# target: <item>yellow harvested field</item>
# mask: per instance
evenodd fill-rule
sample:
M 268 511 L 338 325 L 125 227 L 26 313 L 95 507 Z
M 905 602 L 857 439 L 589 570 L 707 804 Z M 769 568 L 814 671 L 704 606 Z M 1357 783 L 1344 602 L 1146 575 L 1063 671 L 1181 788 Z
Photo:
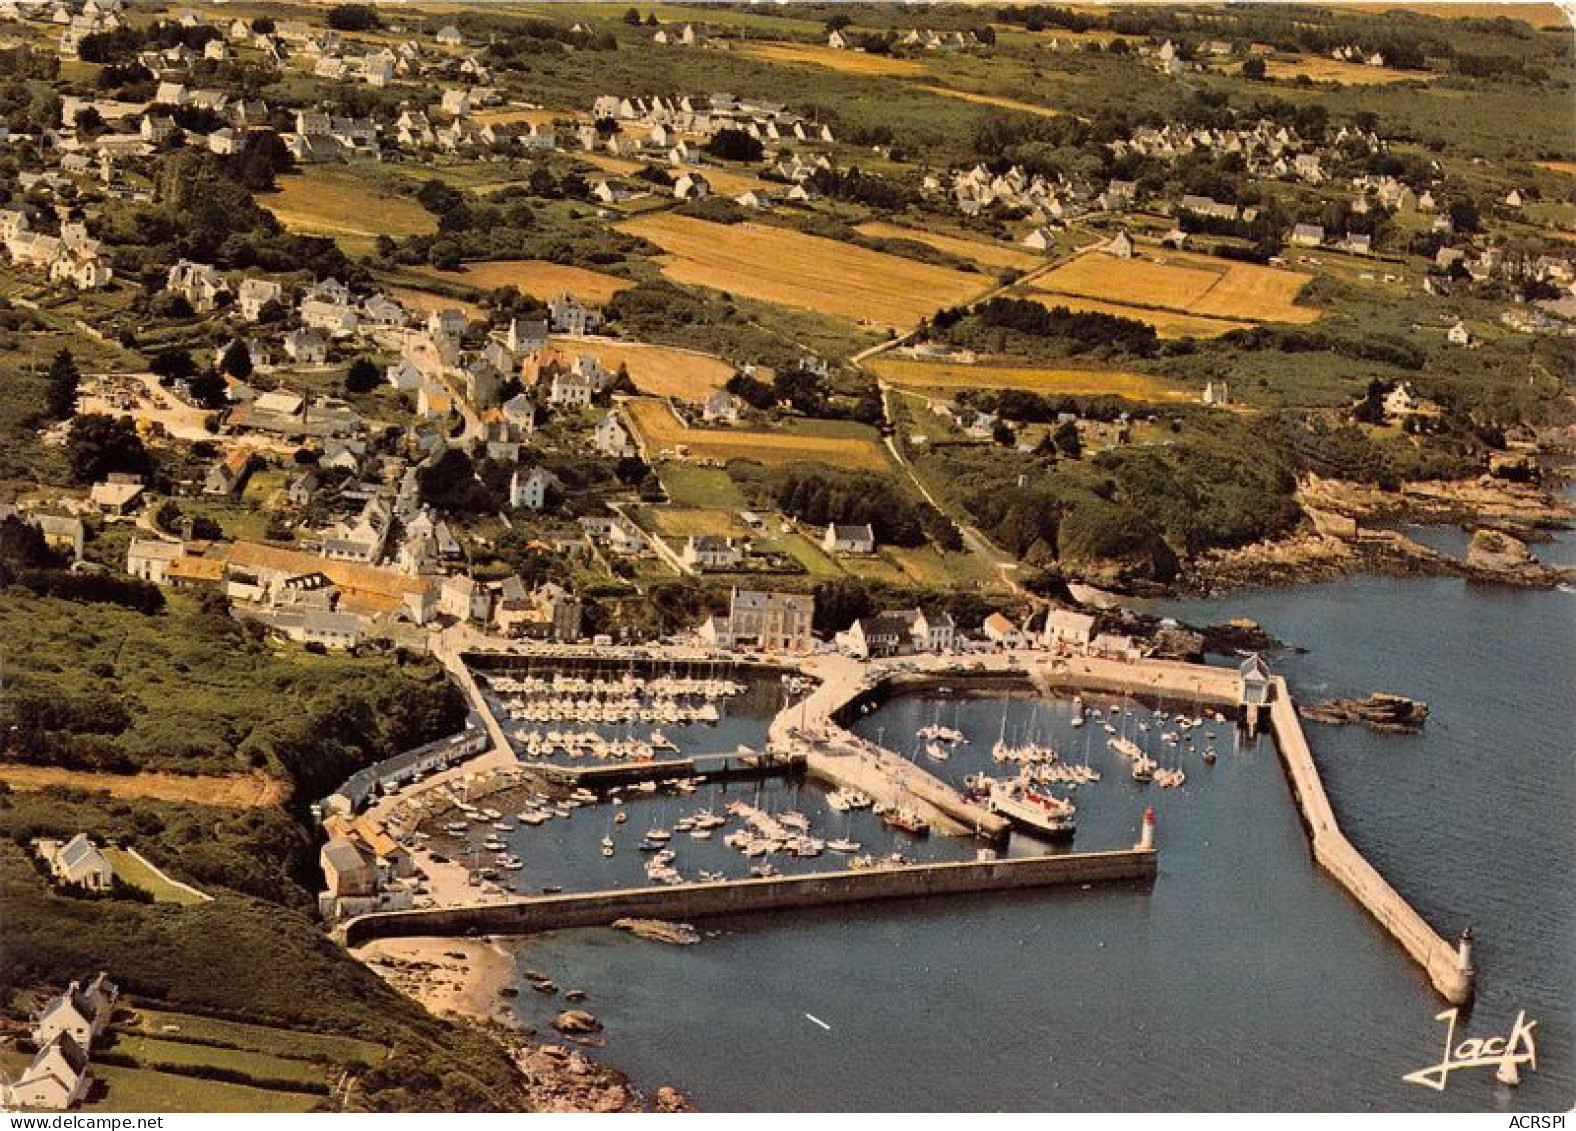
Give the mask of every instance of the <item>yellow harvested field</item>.
M 1359 2 L 1349 5 L 1356 9 L 1382 12 L 1399 11 L 1420 14 L 1438 18 L 1507 19 L 1524 21 L 1535 27 L 1554 27 L 1569 31 L 1569 21 L 1559 6 L 1552 3 L 1500 2 L 1460 2 L 1451 1 L 1396 4 Z
M 1022 101 L 1006 97 L 958 90 L 936 84 L 918 84 L 916 89 L 943 96 L 973 103 L 1017 111 L 1044 117 L 1054 117 L 1060 115 L 1060 111 L 1041 105 Z
M 72 770 L 24 764 L 0 763 L 0 781 L 17 790 L 32 791 L 57 786 L 107 793 L 115 797 L 141 797 L 228 807 L 262 807 L 283 803 L 288 791 L 285 783 L 260 775 L 184 775 L 155 772 L 142 772 L 129 775 Z
M 627 366 L 631 377 L 639 391 L 652 396 L 669 397 L 690 401 L 700 401 L 727 382 L 734 372 L 733 364 L 713 355 L 672 347 L 577 338 L 560 343 L 566 352 L 593 355 L 609 370 L 616 370 L 621 363 Z
M 585 302 L 595 305 L 603 305 L 620 291 L 634 287 L 634 282 L 588 269 L 540 260 L 471 261 L 458 271 L 444 271 L 430 267 L 411 268 L 411 275 L 488 290 L 514 285 L 523 293 L 545 299 L 566 292 Z
M 1387 67 L 1377 67 L 1319 56 L 1304 56 L 1292 61 L 1266 60 L 1266 76 L 1271 79 L 1294 80 L 1301 74 L 1316 82 L 1330 82 L 1348 86 L 1381 85 L 1407 81 L 1427 81 L 1432 77 L 1428 72 L 1399 70 Z
M 1128 371 L 1072 368 L 1049 368 L 980 364 L 962 364 L 881 357 L 866 363 L 880 378 L 895 386 L 920 390 L 1001 389 L 1021 390 L 1047 394 L 1120 396 L 1132 400 L 1147 401 L 1196 399 L 1193 393 L 1152 376 Z
M 577 160 L 590 164 L 607 172 L 622 176 L 636 173 L 645 167 L 643 162 L 616 157 L 605 153 L 577 152 L 572 155 Z
M 1121 259 L 1098 251 L 1087 252 L 1035 280 L 1033 289 L 1046 294 L 1074 296 L 1138 307 L 1147 307 L 1226 320 L 1307 323 L 1318 319 L 1318 311 L 1295 305 L 1295 300 L 1312 277 L 1296 272 L 1181 252 Z
M 1152 326 L 1162 339 L 1176 339 L 1185 337 L 1204 338 L 1217 337 L 1234 330 L 1247 328 L 1251 323 L 1190 315 L 1172 311 L 1133 306 L 1059 294 L 1052 294 L 1030 290 L 1027 296 L 1040 302 L 1049 308 L 1063 307 L 1076 312 L 1101 313 L 1145 322 Z
M 681 541 L 690 536 L 715 536 L 722 537 L 747 536 L 749 532 L 734 512 L 720 509 L 663 507 L 652 510 L 652 521 L 663 538 Z
M 627 406 L 629 417 L 653 459 L 665 451 L 676 453 L 681 445 L 687 448 L 687 458 L 722 461 L 743 457 L 770 465 L 784 465 L 799 462 L 816 462 L 858 470 L 885 470 L 889 467 L 883 447 L 868 439 L 819 437 L 781 432 L 686 428 L 665 403 L 657 400 L 632 400 Z
M 574 117 L 574 112 L 569 110 L 561 111 L 545 109 L 533 109 L 517 107 L 499 107 L 474 111 L 471 115 L 471 121 L 479 125 L 495 124 L 510 124 L 523 122 L 541 126 L 548 126 L 561 119 L 570 119 Z
M 927 68 L 922 62 L 818 45 L 791 43 L 748 43 L 739 48 L 742 53 L 756 59 L 777 63 L 815 65 L 850 74 L 889 76 L 911 76 L 928 74 Z
M 1567 176 L 1576 177 L 1576 161 L 1549 160 L 1551 161 L 1538 161 L 1533 163 L 1538 167 Z
M 909 260 L 778 227 L 748 222 L 726 225 L 668 213 L 641 217 L 621 225 L 624 230 L 661 246 L 668 254 L 662 257 L 664 273 L 678 282 L 707 287 L 749 298 L 885 326 L 907 328 L 938 308 L 966 301 L 985 289 L 979 276 Z
M 401 236 L 430 233 L 436 229 L 436 218 L 411 197 L 387 192 L 342 167 L 316 166 L 305 173 L 278 178 L 279 192 L 259 195 L 259 202 L 272 213 L 286 229 L 296 234 L 333 237 L 349 254 L 371 251 L 378 235 Z
M 487 312 L 477 304 L 449 298 L 435 292 L 409 287 L 393 287 L 388 289 L 389 296 L 407 308 L 425 313 L 446 309 L 458 309 L 464 312 L 467 318 L 472 321 L 485 320 Z
M 1034 253 L 1002 244 L 915 229 L 880 221 L 872 221 L 860 225 L 855 229 L 860 233 L 882 239 L 897 239 L 914 241 L 969 260 L 983 267 L 1028 270 L 1040 265 L 1045 261 Z

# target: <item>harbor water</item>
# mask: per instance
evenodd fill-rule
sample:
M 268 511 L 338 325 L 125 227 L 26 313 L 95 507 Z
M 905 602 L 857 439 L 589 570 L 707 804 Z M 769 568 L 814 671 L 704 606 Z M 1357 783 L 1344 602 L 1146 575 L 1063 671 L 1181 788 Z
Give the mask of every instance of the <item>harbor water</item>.
M 1576 989 L 1576 902 L 1570 879 L 1576 859 L 1576 594 L 1478 587 L 1454 578 L 1360 578 L 1151 607 L 1197 624 L 1250 616 L 1294 648 L 1272 658 L 1302 700 L 1385 691 L 1424 698 L 1432 709 L 1424 732 L 1410 737 L 1308 723 L 1308 733 L 1338 816 L 1352 841 L 1426 918 L 1450 938 L 1470 924 L 1477 938 L 1478 1001 L 1460 1017 L 1457 1037 L 1506 1035 L 1520 1010 L 1536 1022 L 1538 1063 L 1516 1090 L 1494 1082 L 1491 1068 L 1456 1072 L 1443 1093 L 1402 1080 L 1444 1055 L 1443 1005 L 1414 964 L 1345 892 L 1314 865 L 1273 745 L 1222 738 L 1214 767 L 1180 754 L 1189 781 L 1174 791 L 1133 784 L 1094 727 L 1072 730 L 1068 704 L 1006 703 L 1009 742 L 1034 737 L 1102 770 L 1103 781 L 1078 788 L 1078 851 L 1130 846 L 1143 804 L 1156 805 L 1161 868 L 1153 889 L 1055 890 L 709 921 L 702 945 L 676 949 L 604 930 L 563 932 L 521 942 L 519 963 L 589 992 L 588 1006 L 606 1023 L 605 1059 L 644 1086 L 675 1084 L 708 1110 L 1186 1109 L 1552 1110 L 1576 1103 L 1572 1006 Z M 859 722 L 859 731 L 915 757 L 914 731 L 938 720 L 970 735 L 965 751 L 930 769 L 950 778 L 984 765 L 1002 727 L 1002 700 L 899 698 Z M 766 807 L 813 809 L 810 791 L 779 782 L 766 787 Z M 544 1029 L 558 1004 L 527 992 L 515 1000 L 523 1022 Z M 598 828 L 587 830 L 566 878 L 591 882 Z M 1538 550 L 1551 562 L 1573 557 L 1571 535 Z M 884 833 L 864 824 L 850 835 L 875 839 Z M 527 860 L 545 849 L 520 843 Z

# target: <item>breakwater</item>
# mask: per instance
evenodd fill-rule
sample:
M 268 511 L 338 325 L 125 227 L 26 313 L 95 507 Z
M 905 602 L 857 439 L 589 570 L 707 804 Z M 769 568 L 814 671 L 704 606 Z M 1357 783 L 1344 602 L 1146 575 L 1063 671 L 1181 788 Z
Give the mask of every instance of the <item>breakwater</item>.
M 1422 966 L 1438 992 L 1453 1004 L 1464 1004 L 1473 997 L 1475 974 L 1471 961 L 1469 937 L 1464 936 L 1459 948 L 1440 936 L 1351 844 L 1339 827 L 1321 781 L 1284 678 L 1276 676 L 1269 716 L 1273 735 L 1310 839 L 1314 857 L 1399 943 Z
M 892 899 L 925 898 L 968 893 L 995 892 L 1074 884 L 1152 882 L 1158 857 L 1152 848 L 1118 851 L 873 868 L 862 870 L 543 896 L 469 907 L 374 913 L 347 920 L 339 929 L 346 946 L 355 947 L 379 937 L 454 936 L 476 933 L 513 935 L 609 924 L 625 916 L 684 920 Z

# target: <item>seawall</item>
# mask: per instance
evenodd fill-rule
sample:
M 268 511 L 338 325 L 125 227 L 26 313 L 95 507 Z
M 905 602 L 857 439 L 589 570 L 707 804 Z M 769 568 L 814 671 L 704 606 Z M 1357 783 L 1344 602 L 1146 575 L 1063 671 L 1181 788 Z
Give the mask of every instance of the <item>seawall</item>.
M 452 936 L 474 933 L 518 935 L 568 928 L 607 925 L 620 918 L 635 917 L 681 920 L 875 901 L 1080 884 L 1153 881 L 1158 860 L 1154 850 L 1134 850 L 917 865 L 536 897 L 472 907 L 373 913 L 348 920 L 339 928 L 346 946 L 354 947 L 379 937 Z
M 1474 972 L 1454 945 L 1442 938 L 1350 843 L 1335 819 L 1284 678 L 1277 676 L 1269 716 L 1275 741 L 1308 833 L 1315 861 L 1332 875 L 1400 944 L 1426 971 L 1436 990 L 1451 1004 L 1464 1004 L 1474 996 Z

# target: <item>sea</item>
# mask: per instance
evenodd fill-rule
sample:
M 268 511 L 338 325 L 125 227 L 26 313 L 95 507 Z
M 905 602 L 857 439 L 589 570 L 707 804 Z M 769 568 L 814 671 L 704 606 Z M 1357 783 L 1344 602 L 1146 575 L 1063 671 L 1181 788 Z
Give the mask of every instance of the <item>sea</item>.
M 1312 859 L 1274 745 L 1217 725 L 1197 730 L 1192 752 L 1157 737 L 1174 727 L 1142 702 L 1092 702 L 1103 715 L 1075 729 L 1071 703 L 1033 698 L 898 698 L 860 720 L 855 728 L 954 780 L 987 764 L 996 739 L 1045 741 L 1102 771 L 1102 781 L 1076 789 L 1078 851 L 1131 846 L 1144 805 L 1156 808 L 1159 873 L 1154 885 L 973 896 L 706 921 L 700 945 L 674 948 L 607 930 L 564 931 L 521 941 L 518 964 L 582 990 L 605 1028 L 602 1058 L 642 1087 L 677 1086 L 706 1111 L 1167 1110 L 1547 1111 L 1576 1105 L 1576 592 L 1483 587 L 1454 577 L 1359 577 L 1291 588 L 1241 591 L 1222 598 L 1150 603 L 1147 610 L 1197 625 L 1251 617 L 1287 646 L 1268 658 L 1303 700 L 1390 692 L 1425 699 L 1431 712 L 1420 735 L 1306 724 L 1337 817 L 1354 844 L 1445 937 L 1470 927 L 1476 938 L 1477 1000 L 1456 1019 L 1456 1039 L 1508 1035 L 1519 1014 L 1533 1022 L 1538 1062 L 1513 1089 L 1482 1068 L 1454 1072 L 1442 1092 L 1403 1079 L 1444 1057 L 1447 1007 L 1409 957 Z M 974 845 L 935 837 L 922 842 L 826 809 L 815 787 L 779 780 L 630 802 L 629 830 L 733 799 L 806 812 L 822 835 L 856 838 L 868 852 L 928 860 L 973 855 Z M 595 844 L 616 826 L 597 808 L 511 840 L 536 875 L 550 874 L 568 888 L 641 881 L 638 853 L 599 858 Z M 1178 790 L 1136 785 L 1104 744 L 1103 719 L 1142 739 L 1188 776 Z M 749 863 L 711 842 L 679 846 L 676 867 L 745 874 Z M 970 739 L 942 764 L 929 760 L 912 735 L 934 721 L 961 729 Z M 521 1022 L 547 1033 L 558 1002 L 526 991 L 513 1001 Z M 1463 553 L 1467 536 L 1451 527 L 1408 530 L 1444 552 Z M 1576 564 L 1576 534 L 1534 547 L 1545 561 Z M 777 860 L 783 872 L 840 862 Z M 1016 836 L 1008 851 L 1055 851 Z

